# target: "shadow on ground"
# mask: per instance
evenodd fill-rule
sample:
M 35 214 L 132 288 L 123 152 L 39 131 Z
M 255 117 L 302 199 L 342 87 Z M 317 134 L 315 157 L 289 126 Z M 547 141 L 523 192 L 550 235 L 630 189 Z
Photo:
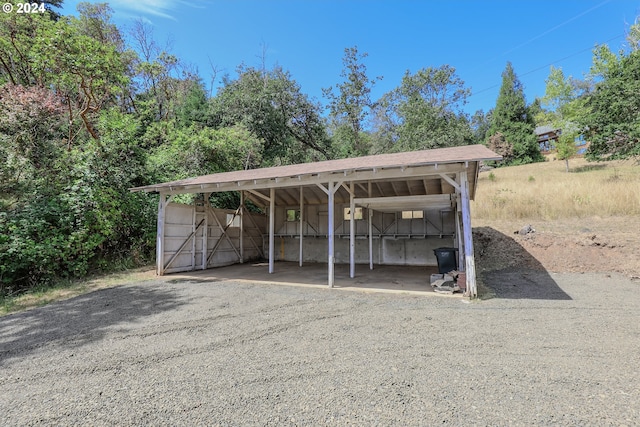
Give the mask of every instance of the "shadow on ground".
M 474 249 L 480 279 L 496 298 L 519 299 L 569 300 L 573 299 L 565 292 L 564 292 L 539 261 L 535 258 L 511 236 L 506 235 L 490 227 L 478 227 L 473 229 Z
M 14 358 L 23 357 L 54 342 L 64 343 L 65 347 L 81 347 L 87 343 L 102 340 L 108 328 L 118 324 L 131 322 L 144 317 L 172 310 L 183 304 L 172 290 L 144 285 L 146 286 L 123 286 L 100 290 L 35 309 L 0 318 L 0 367 Z

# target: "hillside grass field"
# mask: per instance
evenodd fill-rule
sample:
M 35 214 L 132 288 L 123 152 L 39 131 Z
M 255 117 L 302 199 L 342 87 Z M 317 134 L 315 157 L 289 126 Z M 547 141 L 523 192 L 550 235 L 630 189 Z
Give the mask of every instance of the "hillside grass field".
M 475 200 L 471 204 L 476 263 L 480 272 L 488 272 L 497 270 L 530 268 L 533 263 L 536 269 L 560 273 L 578 273 L 597 272 L 609 274 L 618 273 L 635 280 L 640 280 L 640 241 L 636 231 L 640 229 L 640 164 L 632 160 L 600 162 L 588 162 L 582 158 L 570 159 L 570 171 L 566 172 L 564 162 L 552 160 L 542 163 L 500 168 L 480 173 Z M 529 224 L 536 232 L 522 236 L 517 232 Z
M 472 218 L 484 220 L 528 220 L 543 221 L 573 218 L 624 216 L 640 216 L 640 165 L 632 160 L 601 162 L 588 162 L 581 158 L 570 160 L 570 171 L 566 173 L 564 161 L 546 161 L 548 162 L 500 168 L 480 173 L 475 201 L 471 203 Z

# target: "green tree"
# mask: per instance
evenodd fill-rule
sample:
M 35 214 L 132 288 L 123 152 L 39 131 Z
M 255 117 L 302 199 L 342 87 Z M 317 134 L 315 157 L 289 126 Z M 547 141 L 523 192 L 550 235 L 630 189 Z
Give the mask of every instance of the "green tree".
M 610 66 L 601 71 L 602 80 L 597 83 L 595 88 L 586 101 L 586 113 L 581 120 L 581 125 L 587 129 L 586 136 L 590 144 L 587 153 L 587 158 L 594 160 L 600 160 L 608 158 L 626 158 L 640 155 L 640 96 L 640 51 L 634 50 L 626 56 L 609 61 Z
M 65 108 L 58 96 L 49 89 L 38 86 L 27 86 L 8 84 L 0 86 L 0 208 L 18 208 L 33 195 L 44 188 L 50 189 L 55 186 L 61 172 L 59 163 L 64 155 L 61 142 L 64 137 L 65 115 Z
M 167 47 L 161 48 L 154 39 L 151 26 L 141 21 L 135 21 L 130 33 L 137 56 L 133 62 L 132 67 L 136 75 L 137 93 L 134 107 L 137 113 L 144 117 L 148 121 L 172 120 L 176 115 L 177 100 L 181 85 L 180 74 L 183 70 L 178 57 L 170 52 Z M 197 81 L 197 78 L 192 78 L 191 81 Z
M 217 129 L 193 125 L 188 127 L 173 127 L 168 137 L 171 142 L 155 148 L 149 158 L 148 167 L 153 181 L 168 181 L 207 174 L 235 170 L 252 169 L 261 163 L 261 141 L 241 125 L 234 126 Z
M 338 157 L 349 157 L 367 155 L 370 149 L 370 139 L 364 130 L 366 125 L 366 120 L 374 105 L 370 97 L 371 91 L 377 80 L 383 78 L 369 79 L 366 72 L 366 67 L 362 61 L 367 57 L 367 53 L 359 54 L 356 46 L 344 50 L 342 77 L 345 81 L 335 86 L 336 94 L 333 87 L 322 89 L 324 95 L 329 101 L 329 111 L 334 131 L 334 148 L 338 153 Z
M 122 45 L 117 35 L 117 29 L 109 22 L 110 14 L 107 5 L 94 5 L 89 7 L 81 3 L 79 9 L 81 13 L 79 17 L 63 17 L 55 21 L 42 14 L 21 15 L 19 20 L 9 22 L 9 31 L 0 38 L 0 50 L 4 51 L 10 59 L 9 63 L 17 66 L 6 66 L 5 70 L 11 82 L 28 86 L 35 85 L 52 88 L 56 94 L 62 98 L 68 110 L 68 146 L 84 131 L 97 140 L 99 137 L 95 125 L 101 109 L 115 103 L 123 94 L 129 82 L 121 51 Z M 97 22 L 102 18 L 105 22 Z
M 242 125 L 263 142 L 261 157 L 265 165 L 289 164 L 330 158 L 330 141 L 326 131 L 326 126 L 320 114 L 321 109 L 320 105 L 309 100 L 307 96 L 301 92 L 300 87 L 288 72 L 279 67 L 269 70 L 261 70 L 250 67 L 241 66 L 238 70 L 238 78 L 234 80 L 227 77 L 223 80 L 223 86 L 212 102 L 212 112 L 213 122 L 216 127 L 224 127 Z
M 535 127 L 534 120 L 527 107 L 523 88 L 513 69 L 512 64 L 508 62 L 502 74 L 502 82 L 495 109 L 493 111 L 489 133 L 490 138 L 499 132 L 511 147 L 509 151 L 513 155 L 502 154 L 504 158 L 503 164 L 522 164 L 540 161 L 544 160 L 539 149 L 534 131 Z M 488 140 L 489 146 L 491 147 L 490 140 Z
M 176 107 L 176 117 L 178 125 L 185 127 L 195 123 L 205 127 L 211 120 L 210 115 L 210 110 L 206 91 L 201 79 L 197 78 L 183 79 L 180 83 L 181 90 L 177 98 Z
M 492 110 L 486 113 L 482 110 L 477 110 L 471 118 L 471 126 L 473 134 L 473 140 L 474 144 L 484 144 L 487 139 L 488 134 L 491 124 L 491 120 Z
M 377 152 L 399 152 L 471 144 L 472 134 L 469 121 L 462 110 L 470 91 L 456 74 L 454 68 L 446 65 L 436 68 L 425 68 L 412 75 L 409 71 L 406 72 L 399 87 L 383 96 L 377 109 Z
M 52 31 L 55 25 L 55 19 L 49 11 L 44 13 L 30 14 L 0 13 L 0 84 L 7 83 L 26 86 L 37 85 L 43 86 L 49 81 L 47 73 L 39 72 L 34 67 L 34 59 L 42 54 L 36 49 L 33 42 L 37 42 L 39 37 Z
M 558 159 L 564 160 L 567 172 L 569 171 L 569 159 L 577 153 L 575 141 L 581 134 L 580 121 L 585 112 L 585 98 L 581 93 L 580 86 L 570 77 L 566 79 L 561 68 L 551 67 L 550 74 L 546 81 L 545 96 L 541 99 L 549 111 L 543 115 L 538 115 L 542 119 L 541 124 L 548 125 L 561 130 L 561 134 L 556 145 Z

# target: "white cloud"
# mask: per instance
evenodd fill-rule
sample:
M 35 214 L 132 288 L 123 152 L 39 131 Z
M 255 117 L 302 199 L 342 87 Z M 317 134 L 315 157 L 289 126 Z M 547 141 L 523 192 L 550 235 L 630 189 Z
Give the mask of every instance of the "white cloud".
M 176 20 L 174 13 L 181 8 L 203 8 L 198 3 L 199 0 L 194 1 L 176 0 L 111 0 L 110 5 L 114 10 L 125 12 L 125 14 L 149 15 L 169 19 Z

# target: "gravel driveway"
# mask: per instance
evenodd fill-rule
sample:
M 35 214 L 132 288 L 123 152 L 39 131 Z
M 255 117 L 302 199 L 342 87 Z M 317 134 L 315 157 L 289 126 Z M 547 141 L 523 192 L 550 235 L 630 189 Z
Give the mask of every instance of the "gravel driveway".
M 383 294 L 222 282 L 164 280 L 141 282 L 95 292 L 30 311 L 0 318 L 0 423 L 4 425 L 397 425 L 574 425 L 578 426 L 637 425 L 640 419 L 640 283 L 620 276 L 505 271 L 486 275 L 497 296 L 493 299 L 471 303 L 461 298 Z

